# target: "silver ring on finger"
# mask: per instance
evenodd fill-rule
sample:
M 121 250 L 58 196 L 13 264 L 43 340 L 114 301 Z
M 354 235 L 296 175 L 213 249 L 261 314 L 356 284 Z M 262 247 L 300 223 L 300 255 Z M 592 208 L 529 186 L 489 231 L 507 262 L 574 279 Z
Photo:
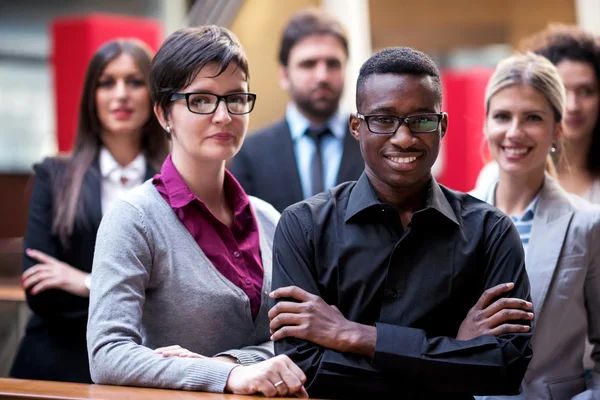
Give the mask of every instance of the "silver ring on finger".
M 274 387 L 276 388 L 280 385 L 284 384 L 284 382 L 285 381 L 281 380 L 279 381 L 275 383 L 274 382 Z

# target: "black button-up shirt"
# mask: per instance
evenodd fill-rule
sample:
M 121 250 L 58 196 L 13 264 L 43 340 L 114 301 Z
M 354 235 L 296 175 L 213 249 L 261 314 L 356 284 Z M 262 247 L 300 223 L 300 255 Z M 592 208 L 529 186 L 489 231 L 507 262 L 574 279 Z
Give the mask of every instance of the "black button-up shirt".
M 412 220 L 404 230 L 397 210 L 379 201 L 365 173 L 358 181 L 345 183 L 319 195 L 289 207 L 282 215 L 274 238 L 273 288 L 294 285 L 320 296 L 329 304 L 337 306 L 347 319 L 377 328 L 376 352 L 372 359 L 354 354 L 336 352 L 303 340 L 288 338 L 275 343 L 275 353 L 288 355 L 307 375 L 307 389 L 312 397 L 352 397 L 378 394 L 398 398 L 471 399 L 473 394 L 516 394 L 532 354 L 530 346 L 531 333 L 481 337 L 467 341 L 455 340 L 459 326 L 485 289 L 501 283 L 514 282 L 515 286 L 508 295 L 531 301 L 529 283 L 524 264 L 524 255 L 519 235 L 509 218 L 494 208 L 468 195 L 452 191 L 431 180 L 425 208 L 413 214 Z

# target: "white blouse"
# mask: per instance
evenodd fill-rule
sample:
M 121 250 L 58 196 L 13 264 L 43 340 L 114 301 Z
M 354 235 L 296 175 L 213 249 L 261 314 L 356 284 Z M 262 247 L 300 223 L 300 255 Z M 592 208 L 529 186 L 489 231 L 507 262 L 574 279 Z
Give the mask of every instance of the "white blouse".
M 102 147 L 99 154 L 99 165 L 102 178 L 101 197 L 101 206 L 103 216 L 116 200 L 122 196 L 131 189 L 143 183 L 146 172 L 146 159 L 143 153 L 139 153 L 135 159 L 126 166 L 122 167 L 115 159 L 108 149 Z

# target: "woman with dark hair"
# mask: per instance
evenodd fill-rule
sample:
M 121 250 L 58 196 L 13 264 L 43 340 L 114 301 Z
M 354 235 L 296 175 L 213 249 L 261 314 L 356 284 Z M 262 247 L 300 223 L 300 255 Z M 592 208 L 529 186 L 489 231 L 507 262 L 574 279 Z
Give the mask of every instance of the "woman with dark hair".
M 256 96 L 249 92 L 249 72 L 246 56 L 236 37 L 224 27 L 208 26 L 179 30 L 168 37 L 154 58 L 150 79 L 155 114 L 172 139 L 172 152 L 163 164 L 160 174 L 119 200 L 101 222 L 95 251 L 87 337 L 92 379 L 95 383 L 245 394 L 262 393 L 267 396 L 306 395 L 303 385 L 306 376 L 287 356 L 273 357 L 273 345 L 270 341 L 268 313 L 270 303 L 272 241 L 279 214 L 271 205 L 245 194 L 239 183 L 225 168 L 225 163 L 239 151 L 245 137 Z
M 168 151 L 168 139 L 152 112 L 148 79 L 151 62 L 151 53 L 146 45 L 135 39 L 122 39 L 106 43 L 94 54 L 87 69 L 80 106 L 79 123 L 74 149 L 71 155 L 47 159 L 34 167 L 35 176 L 24 243 L 22 286 L 26 290 L 28 303 L 33 312 L 12 368 L 11 376 L 18 378 L 91 383 L 85 335 L 88 312 L 90 279 L 96 234 L 102 216 L 122 193 L 150 178 L 158 170 Z
M 600 205 L 600 38 L 573 26 L 552 25 L 548 29 L 533 36 L 524 42 L 524 48 L 547 58 L 555 65 L 565 85 L 567 96 L 564 124 L 564 144 L 556 151 L 557 171 L 559 180 L 564 189 Z

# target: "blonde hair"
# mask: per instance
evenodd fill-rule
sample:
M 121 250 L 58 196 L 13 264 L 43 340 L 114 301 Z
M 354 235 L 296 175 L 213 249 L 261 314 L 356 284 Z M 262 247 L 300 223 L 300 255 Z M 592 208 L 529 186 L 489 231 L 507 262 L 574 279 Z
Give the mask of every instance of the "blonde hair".
M 500 61 L 495 70 L 486 87 L 484 104 L 487 118 L 489 111 L 489 106 L 491 98 L 501 90 L 511 86 L 520 85 L 528 85 L 539 91 L 546 98 L 552 109 L 557 123 L 561 123 L 563 118 L 566 101 L 566 91 L 562 80 L 555 66 L 549 60 L 542 56 L 529 52 L 515 55 Z M 547 167 L 548 171 L 551 175 L 556 176 L 556 169 L 553 160 L 549 154 L 547 161 Z

